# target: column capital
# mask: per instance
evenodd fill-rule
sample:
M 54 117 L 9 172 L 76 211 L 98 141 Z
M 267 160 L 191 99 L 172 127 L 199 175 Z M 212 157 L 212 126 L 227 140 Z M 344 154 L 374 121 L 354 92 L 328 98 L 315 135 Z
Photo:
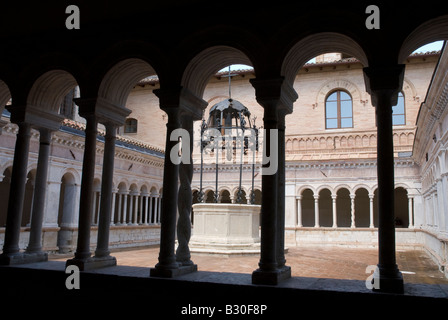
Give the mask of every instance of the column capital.
M 363 68 L 366 91 L 370 94 L 372 99 L 372 103 L 375 107 L 378 106 L 378 98 L 382 95 L 388 95 L 391 100 L 391 105 L 396 105 L 399 91 L 401 91 L 404 77 L 405 65 L 403 64 L 399 64 L 395 65 L 387 66 L 369 67 Z
M 161 109 L 168 113 L 171 110 L 177 110 L 181 117 L 186 115 L 190 116 L 195 120 L 200 120 L 202 117 L 202 113 L 208 105 L 206 101 L 192 93 L 191 91 L 181 86 L 175 88 L 163 88 L 157 89 L 153 91 L 155 95 L 159 98 L 160 106 Z
M 292 113 L 293 109 L 293 103 L 297 100 L 298 96 L 297 92 L 294 89 L 283 77 L 273 77 L 271 78 L 257 78 L 249 80 L 252 85 L 255 89 L 256 93 L 256 99 L 259 104 L 264 108 L 276 108 L 277 110 L 281 110 L 286 114 Z

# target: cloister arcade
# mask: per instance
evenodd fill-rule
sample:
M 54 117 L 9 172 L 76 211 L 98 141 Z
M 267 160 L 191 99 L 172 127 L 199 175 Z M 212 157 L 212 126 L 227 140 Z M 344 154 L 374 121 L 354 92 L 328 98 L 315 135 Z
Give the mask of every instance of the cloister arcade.
M 264 111 L 265 146 L 270 146 L 271 141 L 278 146 L 278 171 L 261 176 L 261 248 L 259 266 L 252 274 L 252 284 L 276 284 L 291 276 L 291 267 L 287 265 L 284 251 L 285 219 L 285 119 L 293 110 L 293 104 L 299 97 L 292 84 L 299 68 L 312 58 L 322 53 L 340 52 L 357 58 L 364 67 L 365 87 L 376 110 L 377 132 L 377 186 L 354 189 L 346 187 L 305 188 L 299 192 L 301 224 L 320 226 L 371 226 L 378 219 L 378 265 L 382 292 L 403 293 L 403 279 L 396 263 L 395 230 L 397 223 L 393 214 L 396 205 L 410 207 L 404 190 L 395 186 L 392 122 L 392 108 L 402 87 L 404 70 L 403 60 L 414 50 L 426 43 L 448 39 L 448 17 L 445 9 L 426 7 L 416 13 L 405 7 L 383 15 L 381 30 L 368 30 L 365 26 L 365 8 L 362 3 L 340 9 L 338 4 L 318 7 L 325 14 L 318 14 L 311 3 L 292 18 L 270 12 L 271 20 L 268 27 L 265 16 L 247 17 L 248 21 L 224 25 L 215 21 L 198 19 L 181 31 L 171 27 L 172 19 L 166 19 L 167 10 L 152 25 L 165 32 L 148 32 L 147 26 L 136 22 L 124 27 L 117 39 L 113 30 L 99 38 L 81 34 L 77 37 L 68 36 L 55 46 L 51 36 L 42 35 L 41 44 L 34 50 L 13 50 L 27 41 L 20 42 L 6 41 L 4 50 L 0 53 L 0 112 L 11 98 L 7 109 L 11 114 L 10 121 L 18 126 L 12 168 L 2 170 L 4 177 L 10 177 L 10 184 L 3 249 L 0 259 L 2 264 L 25 263 L 42 256 L 41 238 L 49 163 L 51 135 L 60 128 L 63 117 L 59 112 L 60 102 L 71 89 L 79 85 L 81 96 L 76 99 L 80 116 L 86 119 L 81 179 L 79 183 L 79 203 L 76 252 L 66 265 L 77 265 L 81 270 L 114 264 L 109 249 L 110 224 L 157 222 L 157 218 L 147 218 L 160 210 L 160 245 L 159 262 L 151 270 L 151 277 L 173 277 L 193 271 L 188 249 L 188 234 L 191 230 L 188 202 L 178 203 L 179 199 L 191 199 L 192 164 L 179 164 L 166 155 L 163 165 L 163 184 L 154 190 L 148 185 L 113 180 L 115 154 L 116 128 L 123 125 L 130 110 L 126 108 L 126 100 L 131 89 L 141 79 L 155 75 L 160 79 L 160 88 L 153 92 L 159 98 L 160 108 L 167 113 L 165 155 L 178 147 L 178 139 L 170 140 L 173 130 L 183 128 L 192 134 L 193 121 L 200 120 L 207 103 L 202 98 L 206 84 L 214 73 L 230 64 L 246 64 L 254 67 L 255 78 L 251 80 L 257 101 Z M 28 160 L 32 127 L 38 130 L 40 139 L 36 169 L 29 175 Z M 98 124 L 105 125 L 104 147 L 101 176 L 95 171 Z M 20 229 L 31 210 L 30 243 L 25 253 L 19 250 Z M 75 177 L 68 174 L 58 180 L 64 187 L 64 194 L 69 193 Z M 98 239 L 94 257 L 91 251 L 91 229 L 97 223 Z M 35 180 L 31 209 L 26 209 L 24 200 L 31 197 L 31 187 L 26 181 Z M 403 225 L 413 225 L 408 211 L 399 214 Z M 69 210 L 64 203 L 61 213 L 61 224 Z M 184 252 L 175 251 L 176 236 Z M 335 9 L 342 10 L 344 17 L 330 14 Z M 84 27 L 100 33 L 93 23 Z M 374 196 L 378 197 L 377 207 L 372 207 Z M 397 23 L 400 27 L 391 29 L 392 23 Z M 186 12 L 177 12 L 178 18 Z M 271 130 L 278 132 L 278 138 L 274 135 Z

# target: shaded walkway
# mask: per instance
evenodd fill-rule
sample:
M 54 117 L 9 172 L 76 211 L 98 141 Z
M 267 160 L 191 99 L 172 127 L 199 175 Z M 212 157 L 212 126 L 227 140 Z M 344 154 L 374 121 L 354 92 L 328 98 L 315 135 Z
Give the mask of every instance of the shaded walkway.
M 357 280 L 365 280 L 370 273 L 366 273 L 367 266 L 377 264 L 377 249 L 325 247 L 290 247 L 286 256 L 287 264 L 292 267 L 292 277 L 304 277 Z M 403 275 L 405 283 L 448 284 L 448 280 L 431 259 L 428 254 L 421 250 L 397 250 L 397 260 L 398 266 Z M 258 264 L 259 255 L 245 256 L 224 256 L 214 255 L 192 254 L 192 259 L 198 266 L 199 271 L 226 272 L 251 274 Z M 112 253 L 117 259 L 118 265 L 142 267 L 151 267 L 157 263 L 159 247 L 129 250 L 120 250 Z M 52 255 L 48 259 L 65 261 L 67 257 Z

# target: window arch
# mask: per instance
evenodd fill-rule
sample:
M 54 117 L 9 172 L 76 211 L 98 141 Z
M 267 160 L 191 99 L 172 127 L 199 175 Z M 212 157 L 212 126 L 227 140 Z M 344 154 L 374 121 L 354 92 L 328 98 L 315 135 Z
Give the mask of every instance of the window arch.
M 352 99 L 351 95 L 347 92 L 343 90 L 335 90 L 328 95 L 325 102 L 326 129 L 351 128 L 353 128 L 353 114 Z
M 392 107 L 393 111 L 392 117 L 393 125 L 406 125 L 405 106 L 405 104 L 403 92 L 399 92 L 398 94 L 398 98 L 397 103 L 396 105 Z
M 137 119 L 131 118 L 127 118 L 129 119 L 126 119 L 124 127 L 124 133 L 137 133 L 137 126 L 138 122 Z

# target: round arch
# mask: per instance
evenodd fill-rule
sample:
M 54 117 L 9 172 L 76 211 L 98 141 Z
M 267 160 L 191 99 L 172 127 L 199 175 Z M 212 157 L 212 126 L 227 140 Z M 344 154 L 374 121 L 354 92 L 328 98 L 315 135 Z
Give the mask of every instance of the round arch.
M 130 92 L 137 82 L 149 76 L 156 75 L 155 69 L 147 62 L 139 58 L 128 58 L 118 62 L 107 71 L 101 81 L 98 91 L 98 97 L 103 99 L 121 108 L 125 108 L 127 99 Z
M 3 112 L 6 104 L 11 98 L 11 93 L 8 86 L 4 81 L 0 80 L 0 116 Z
M 34 82 L 27 96 L 27 105 L 37 109 L 46 111 L 53 114 L 58 114 L 62 99 L 66 96 L 68 92 L 77 86 L 77 82 L 73 75 L 64 70 L 58 69 L 48 71 L 39 76 Z
M 285 77 L 286 81 L 292 84 L 297 73 L 302 66 L 311 59 L 316 56 L 324 53 L 339 52 L 356 57 L 364 67 L 368 67 L 368 60 L 364 51 L 358 43 L 348 36 L 339 33 L 329 32 L 324 32 L 322 33 L 312 34 L 302 39 L 292 46 L 284 58 L 281 69 L 281 74 Z
M 400 49 L 398 56 L 398 63 L 403 63 L 410 54 L 417 49 L 424 45 L 435 41 L 442 40 L 448 40 L 448 15 L 444 15 L 427 21 L 423 23 L 413 30 L 403 42 Z
M 221 69 L 232 64 L 243 64 L 253 66 L 253 64 L 245 53 L 240 50 L 230 46 L 218 45 L 204 49 L 191 59 L 185 69 L 181 81 L 181 85 L 186 88 L 198 97 L 202 97 L 206 86 L 211 76 Z

